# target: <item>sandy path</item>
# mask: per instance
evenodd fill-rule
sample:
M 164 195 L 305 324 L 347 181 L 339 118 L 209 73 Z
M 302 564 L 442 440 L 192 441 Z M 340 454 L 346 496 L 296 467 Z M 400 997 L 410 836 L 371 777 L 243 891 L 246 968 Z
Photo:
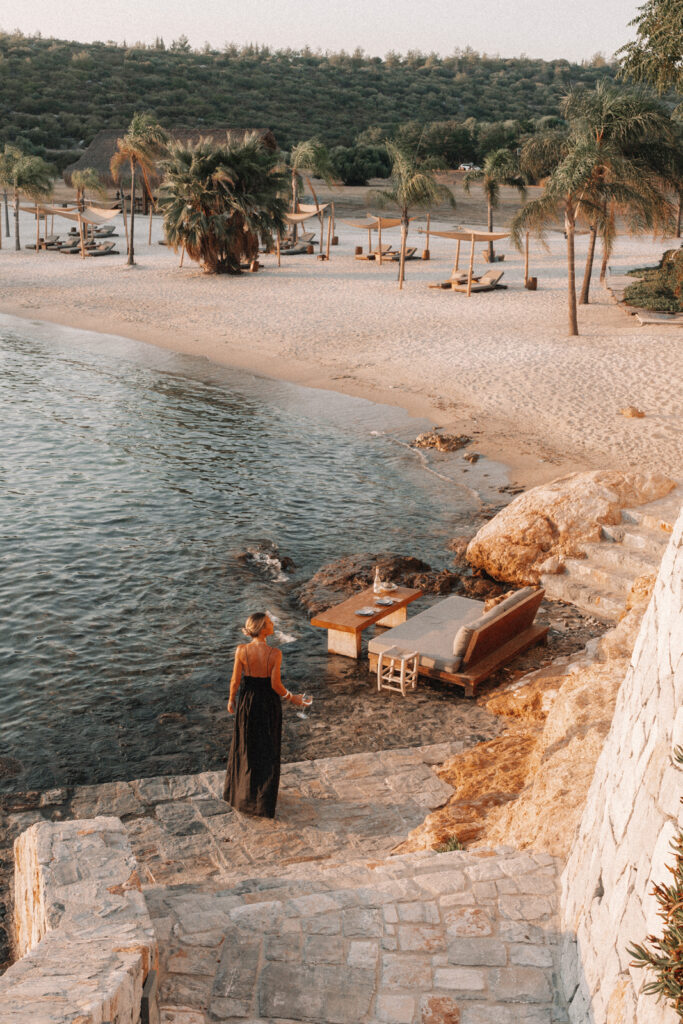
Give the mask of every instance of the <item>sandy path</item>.
M 537 293 L 524 290 L 522 258 L 504 241 L 506 290 L 471 296 L 427 289 L 427 282 L 449 277 L 454 243 L 432 238 L 432 262 L 409 262 L 404 292 L 397 291 L 395 265 L 378 266 L 353 260 L 353 248 L 368 236 L 339 223 L 340 242 L 328 264 L 309 257 L 284 257 L 279 272 L 272 257 L 265 257 L 266 271 L 237 278 L 208 276 L 155 243 L 161 227 L 155 221 L 153 246 L 147 246 L 147 224 L 138 221 L 137 268 L 125 268 L 123 256 L 98 260 L 10 249 L 6 239 L 0 255 L 3 312 L 132 337 L 268 375 L 357 394 L 431 415 L 439 425 L 475 432 L 479 449 L 510 463 L 526 482 L 557 475 L 558 467 L 603 466 L 657 470 L 683 476 L 683 334 L 679 328 L 643 328 L 613 305 L 598 284 L 593 289 L 591 306 L 580 309 L 580 338 L 567 338 L 564 240 L 560 234 L 549 234 L 550 253 L 534 246 L 530 271 L 540 279 Z M 660 255 L 661 241 L 620 238 L 612 265 L 625 267 Z M 647 413 L 645 419 L 626 419 L 618 409 L 633 404 Z M 28 242 L 35 234 L 33 218 L 23 215 L 23 241 Z M 578 264 L 585 250 L 585 237 L 578 240 Z M 474 266 L 480 273 L 487 267 L 479 257 Z

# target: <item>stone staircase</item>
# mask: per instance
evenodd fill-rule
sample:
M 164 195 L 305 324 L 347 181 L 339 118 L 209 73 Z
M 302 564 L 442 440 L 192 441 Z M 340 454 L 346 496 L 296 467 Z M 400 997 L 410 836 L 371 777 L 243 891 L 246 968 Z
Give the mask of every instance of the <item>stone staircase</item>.
M 421 747 L 385 750 L 283 765 L 279 810 L 274 822 L 236 814 L 220 799 L 222 772 L 80 787 L 72 797 L 70 815 L 89 819 L 106 810 L 123 820 L 158 943 L 160 1024 L 422 1024 L 560 1024 L 568 1019 L 559 979 L 564 947 L 557 916 L 560 863 L 549 855 L 508 849 L 415 853 L 392 857 L 392 851 L 431 810 L 445 803 L 454 791 L 433 769 L 462 748 L 463 742 L 457 740 Z
M 564 572 L 558 575 L 544 574 L 540 577 L 548 599 L 570 603 L 596 618 L 611 622 L 617 621 L 624 609 L 624 604 L 635 579 L 644 574 L 656 574 L 675 522 L 683 504 L 683 486 L 678 486 L 670 494 L 659 500 L 634 508 L 622 510 L 620 524 L 602 526 L 601 541 L 585 544 L 586 558 L 566 558 Z

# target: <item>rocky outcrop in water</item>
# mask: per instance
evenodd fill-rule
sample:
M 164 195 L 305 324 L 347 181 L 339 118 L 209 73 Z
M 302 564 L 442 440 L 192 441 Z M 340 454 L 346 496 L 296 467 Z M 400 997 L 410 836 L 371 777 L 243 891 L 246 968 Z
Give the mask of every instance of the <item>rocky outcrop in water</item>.
M 472 438 L 466 435 L 458 435 L 440 434 L 438 431 L 434 430 L 419 435 L 412 443 L 412 447 L 427 449 L 434 449 L 443 452 L 451 452 L 458 451 L 472 442 Z
M 342 601 L 356 592 L 370 586 L 374 580 L 375 567 L 379 566 L 381 578 L 399 585 L 419 589 L 428 594 L 447 594 L 454 592 L 482 600 L 499 594 L 502 589 L 500 585 L 482 575 L 474 574 L 470 568 L 460 566 L 458 552 L 455 556 L 456 568 L 435 569 L 419 558 L 387 552 L 375 553 L 364 553 L 343 557 L 320 568 L 314 576 L 295 590 L 297 604 L 312 615 Z
M 643 474 L 606 471 L 594 471 L 573 474 L 532 489 L 520 495 L 480 529 L 468 546 L 467 557 L 472 566 L 485 571 L 494 578 L 522 585 L 538 583 L 542 566 L 552 558 L 580 557 L 584 555 L 584 544 L 600 539 L 601 525 L 619 523 L 621 509 L 646 503 L 663 497 L 674 488 L 674 482 L 661 474 Z

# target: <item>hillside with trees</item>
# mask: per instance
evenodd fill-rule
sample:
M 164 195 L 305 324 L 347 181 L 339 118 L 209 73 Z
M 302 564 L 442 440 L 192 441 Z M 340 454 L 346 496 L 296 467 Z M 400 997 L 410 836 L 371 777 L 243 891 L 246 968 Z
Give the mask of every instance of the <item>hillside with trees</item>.
M 124 128 L 136 110 L 144 110 L 166 127 L 229 124 L 239 127 L 271 128 L 283 149 L 316 135 L 330 147 L 350 147 L 361 134 L 363 144 L 372 148 L 377 140 L 391 136 L 404 124 L 410 136 L 430 123 L 434 145 L 450 163 L 479 159 L 488 150 L 506 145 L 521 132 L 533 130 L 540 120 L 557 117 L 562 96 L 575 84 L 593 85 L 601 79 L 613 79 L 617 69 L 599 56 L 580 66 L 560 59 L 548 62 L 524 57 L 503 60 L 466 49 L 447 57 L 414 52 L 374 58 L 357 51 L 352 54 L 283 50 L 256 47 L 192 50 L 184 37 L 166 46 L 160 37 L 154 46 L 72 42 L 13 33 L 0 33 L 0 143 L 16 143 L 29 152 L 46 157 L 61 169 L 102 128 Z

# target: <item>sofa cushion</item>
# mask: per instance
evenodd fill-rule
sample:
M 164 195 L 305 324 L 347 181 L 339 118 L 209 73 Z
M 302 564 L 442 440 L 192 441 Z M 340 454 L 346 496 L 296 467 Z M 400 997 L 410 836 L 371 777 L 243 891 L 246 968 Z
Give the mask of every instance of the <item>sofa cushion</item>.
M 453 654 L 453 635 L 460 627 L 480 617 L 484 602 L 456 596 L 439 601 L 429 608 L 396 627 L 387 630 L 369 641 L 368 649 L 371 654 L 378 654 L 394 645 L 403 651 L 419 650 L 420 664 L 425 667 L 447 672 L 458 672 L 459 665 Z

